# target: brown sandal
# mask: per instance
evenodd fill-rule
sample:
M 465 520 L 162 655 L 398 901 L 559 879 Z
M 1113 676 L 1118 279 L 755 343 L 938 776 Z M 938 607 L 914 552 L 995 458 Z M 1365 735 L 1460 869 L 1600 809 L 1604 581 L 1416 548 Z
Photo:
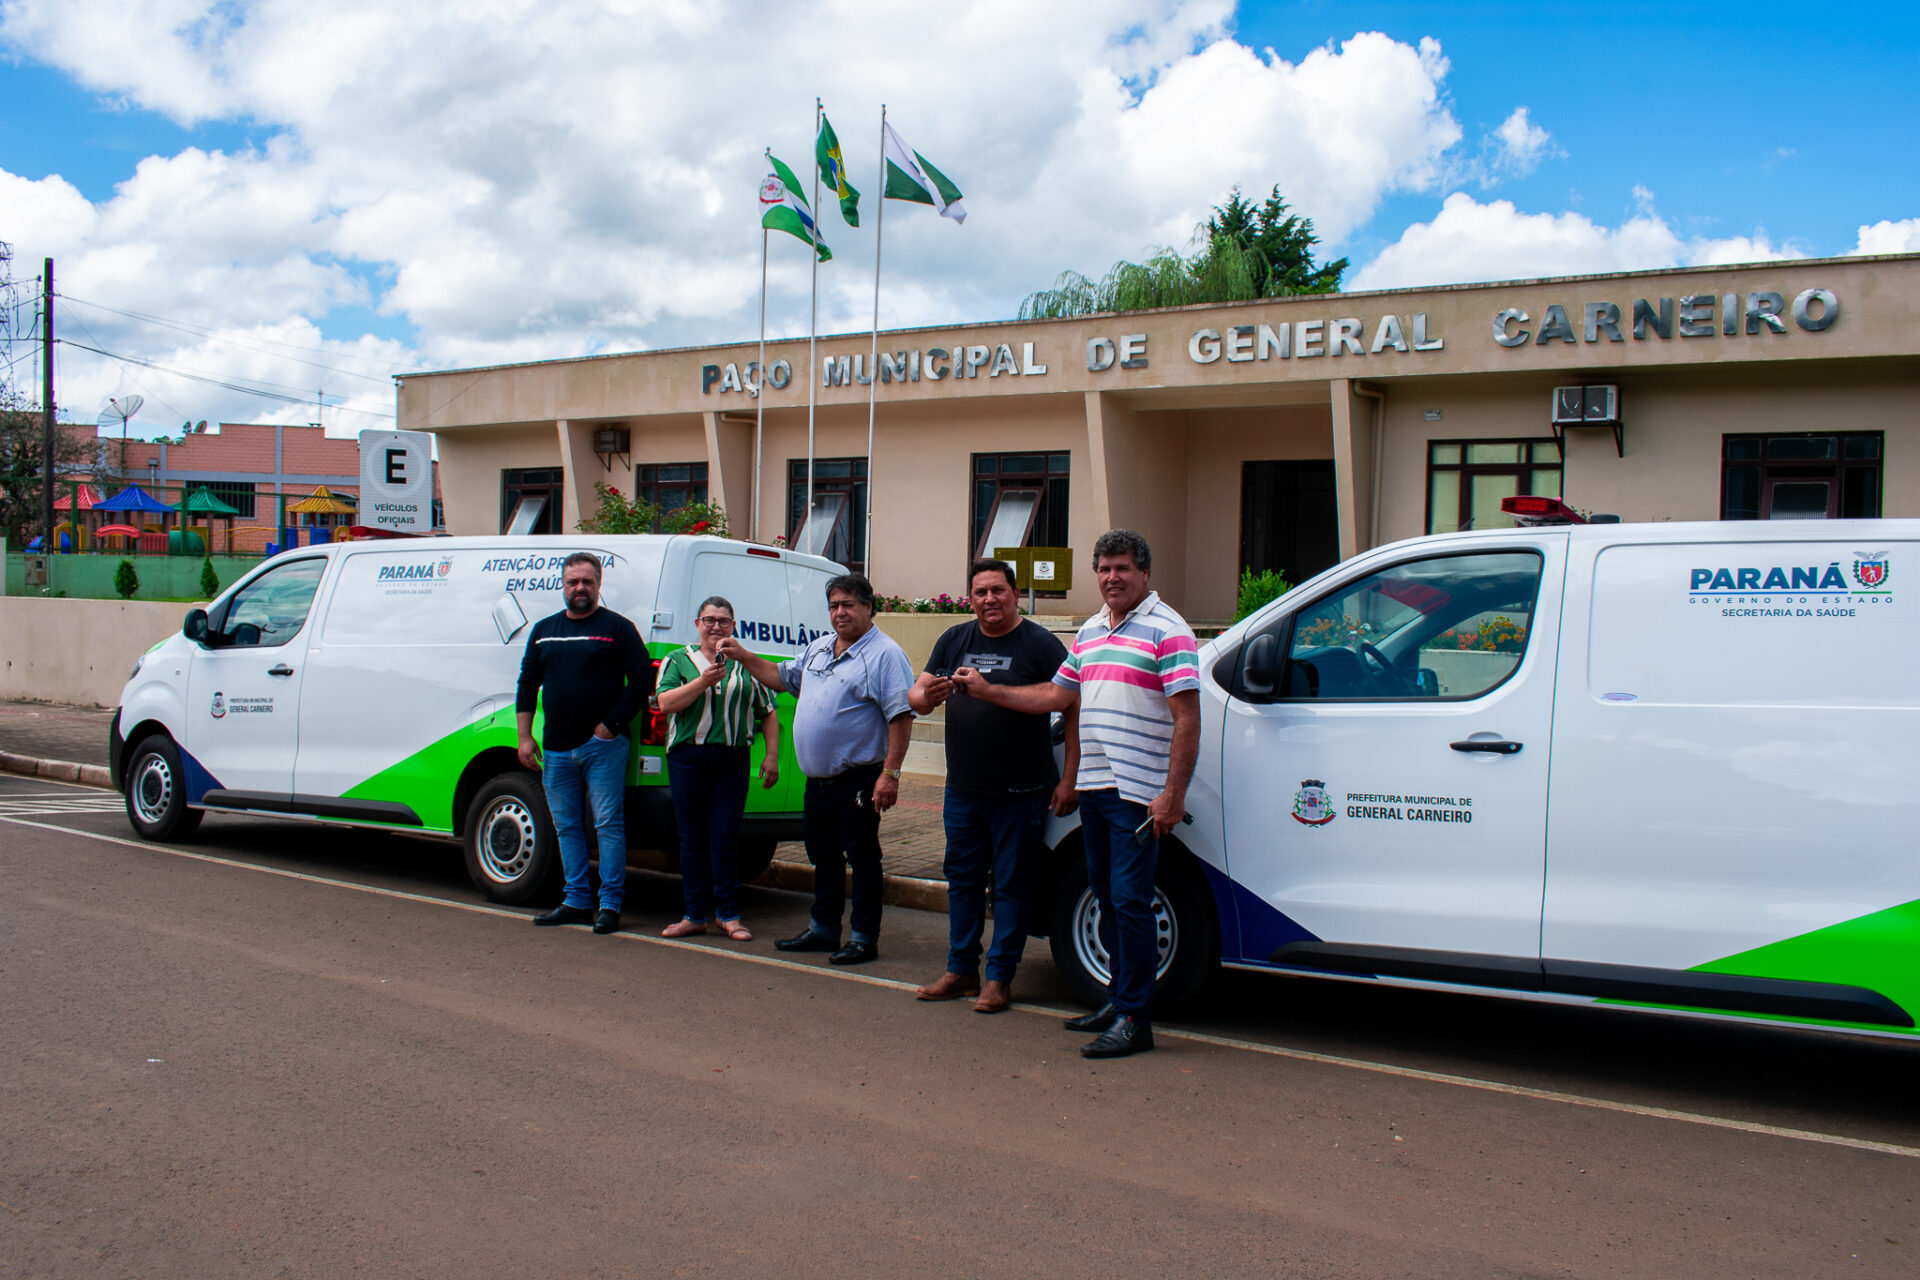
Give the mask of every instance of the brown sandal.
M 680 938 L 704 934 L 706 930 L 705 923 L 683 918 L 662 930 L 661 936 L 665 938 Z
M 731 920 L 715 920 L 716 927 L 734 941 L 746 941 L 751 940 L 753 934 L 737 919 Z

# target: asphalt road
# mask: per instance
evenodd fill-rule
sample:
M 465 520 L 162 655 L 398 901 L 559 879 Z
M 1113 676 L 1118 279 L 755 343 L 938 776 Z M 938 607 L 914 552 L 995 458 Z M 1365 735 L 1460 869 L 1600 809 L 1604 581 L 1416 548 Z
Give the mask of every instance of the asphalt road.
M 943 967 L 944 920 L 890 910 L 877 963 L 849 973 L 771 950 L 805 913 L 800 895 L 749 889 L 750 944 L 654 937 L 677 912 L 677 883 L 638 875 L 621 936 L 528 928 L 528 912 L 485 905 L 466 883 L 456 850 L 427 842 L 215 815 L 186 847 L 142 845 L 103 791 L 0 777 L 0 1277 L 31 1276 L 1405 1276 L 1903 1276 L 1920 1270 L 1920 1045 L 1262 975 L 1234 975 L 1194 1021 L 1159 1028 L 1161 1049 L 1130 1061 L 1088 1064 L 1058 1024 L 1063 994 L 1039 943 L 1030 948 L 1015 1011 L 995 1017 L 913 1001 L 909 989 Z

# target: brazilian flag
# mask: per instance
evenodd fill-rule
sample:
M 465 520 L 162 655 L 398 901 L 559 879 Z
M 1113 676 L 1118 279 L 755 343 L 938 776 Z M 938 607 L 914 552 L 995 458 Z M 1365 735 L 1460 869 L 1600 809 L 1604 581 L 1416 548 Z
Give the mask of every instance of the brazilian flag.
M 859 192 L 848 181 L 845 164 L 838 138 L 823 112 L 816 147 L 816 155 L 822 182 L 837 195 L 843 217 L 848 226 L 857 228 Z

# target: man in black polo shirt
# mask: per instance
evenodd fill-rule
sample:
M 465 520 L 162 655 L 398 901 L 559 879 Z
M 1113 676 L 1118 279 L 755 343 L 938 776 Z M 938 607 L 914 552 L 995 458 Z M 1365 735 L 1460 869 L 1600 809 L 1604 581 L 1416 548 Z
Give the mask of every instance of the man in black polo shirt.
M 944 704 L 947 779 L 943 813 L 947 844 L 944 867 L 949 887 L 950 949 L 946 972 L 916 993 L 921 1000 L 947 1000 L 977 995 L 976 1012 L 995 1013 L 1010 1006 L 1012 981 L 1027 939 L 1032 879 L 1047 812 L 1070 813 L 1077 802 L 1072 783 L 1077 767 L 1077 737 L 1068 726 L 1065 782 L 1055 767 L 1048 717 L 1009 710 L 967 695 L 949 678 L 956 668 L 974 668 L 991 683 L 1021 685 L 1050 680 L 1066 657 L 1065 647 L 1049 630 L 1019 616 L 1011 566 L 1000 560 L 980 560 L 971 565 L 968 596 L 975 620 L 950 628 L 935 644 L 926 668 L 908 695 L 911 707 L 922 716 Z M 994 885 L 995 930 L 987 957 L 984 989 L 979 978 L 988 874 Z
M 536 926 L 591 922 L 595 933 L 614 933 L 619 927 L 626 869 L 625 794 L 630 748 L 627 726 L 653 692 L 653 668 L 645 646 L 633 624 L 625 616 L 599 605 L 601 564 L 591 553 L 575 552 L 563 563 L 562 588 L 566 609 L 539 621 L 530 633 L 517 688 L 518 757 L 526 767 L 542 771 L 544 789 L 558 841 L 565 880 L 565 898 L 558 908 L 534 918 Z M 591 808 L 600 857 L 600 895 L 596 914 L 589 876 L 591 853 L 582 802 L 583 792 Z M 531 735 L 537 701 L 545 716 L 540 746 Z

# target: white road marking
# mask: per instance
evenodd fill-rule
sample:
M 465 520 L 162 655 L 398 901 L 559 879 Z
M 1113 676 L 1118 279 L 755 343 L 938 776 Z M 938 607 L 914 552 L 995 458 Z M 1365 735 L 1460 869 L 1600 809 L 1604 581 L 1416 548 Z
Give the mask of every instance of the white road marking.
M 1920 1148 L 1903 1145 L 1536 1088 L 1165 1027 L 1155 1027 L 1156 1036 L 1400 1078 L 1648 1118 L 1920 1160 Z M 115 836 L 77 830 L 0 814 L 1 822 L 77 836 L 157 854 L 389 898 L 525 922 L 529 919 L 522 911 L 493 905 L 468 903 L 282 869 Z M 688 951 L 854 983 L 908 991 L 917 989 L 913 983 L 755 953 L 734 951 L 691 941 L 622 930 L 614 939 Z M 1011 1009 L 1052 1018 L 1072 1016 L 1072 1011 L 1016 1002 Z
M 117 795 L 97 797 L 62 794 L 51 794 L 38 797 L 0 795 L 0 815 L 43 815 L 120 812 L 125 806 Z

